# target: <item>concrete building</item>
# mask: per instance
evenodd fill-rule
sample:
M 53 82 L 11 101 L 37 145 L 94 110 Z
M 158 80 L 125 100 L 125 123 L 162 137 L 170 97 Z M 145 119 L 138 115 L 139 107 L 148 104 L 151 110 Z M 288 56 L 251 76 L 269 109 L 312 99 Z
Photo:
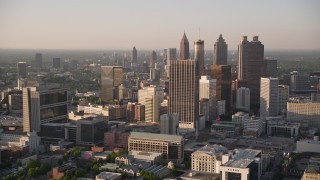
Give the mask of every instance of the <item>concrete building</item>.
M 289 99 L 289 86 L 285 85 L 280 85 L 278 86 L 279 94 L 278 104 L 279 108 L 278 107 L 279 111 L 279 114 L 283 114 L 282 115 L 286 114 L 287 110 L 287 103 Z
M 237 89 L 236 94 L 236 109 L 237 109 L 249 112 L 250 110 L 250 89 L 245 87 L 241 87 Z
M 309 152 L 320 153 L 320 143 L 319 139 L 315 139 L 311 140 L 306 139 L 304 140 L 300 140 L 296 142 L 296 150 L 298 153 Z
M 166 73 L 167 77 L 170 77 L 170 67 L 171 61 L 173 61 L 177 60 L 177 52 L 176 48 L 168 48 L 167 54 L 166 67 Z
M 267 130 L 267 134 L 270 136 L 274 136 L 291 137 L 297 138 L 299 134 L 300 123 L 289 123 L 284 121 L 274 120 L 270 120 L 266 122 Z
M 108 149 L 121 148 L 127 149 L 128 147 L 128 140 L 130 133 L 128 132 L 114 130 L 110 132 L 105 132 L 104 135 L 104 146 L 110 148 Z
M 173 135 L 159 134 L 152 133 L 136 132 L 131 132 L 128 142 L 128 151 L 137 150 L 135 151 L 154 152 L 162 153 L 163 161 L 167 162 L 171 161 L 175 163 L 179 163 L 183 162 L 183 149 L 184 141 L 182 136 Z
M 299 93 L 301 91 L 310 90 L 310 76 L 308 75 L 304 75 L 298 72 L 298 71 L 294 71 L 290 73 L 290 93 Z
M 249 49 L 249 41 L 247 40 L 247 36 L 243 36 L 239 44 L 238 45 L 238 78 L 236 79 L 246 81 L 248 80 L 248 67 Z
M 27 63 L 25 62 L 18 62 L 17 65 L 17 73 L 18 77 L 22 78 L 26 78 L 27 76 Z
M 316 180 L 320 179 L 320 173 L 319 166 L 320 165 L 316 166 L 307 167 L 305 171 L 304 172 L 303 176 L 302 176 L 301 180 Z
M 180 122 L 179 123 L 179 127 L 189 129 L 195 129 L 195 122 L 198 121 L 199 111 L 199 80 L 198 65 L 198 61 L 190 60 L 179 60 L 177 61 L 171 61 L 170 67 L 169 92 L 169 100 L 168 107 L 169 105 L 168 111 L 169 110 L 168 114 L 178 113 Z
M 224 100 L 220 100 L 222 101 L 217 101 L 217 115 L 225 115 L 226 113 L 226 101 Z
M 29 151 L 29 153 L 36 152 L 38 152 L 39 149 L 40 139 L 36 132 L 35 131 L 26 133 L 28 132 L 14 131 L 5 131 L 2 129 L 0 129 L 0 147 L 28 147 Z
M 214 45 L 213 63 L 213 65 L 227 65 L 227 58 L 228 50 L 228 46 L 224 39 L 223 38 L 221 33 L 219 37 L 217 40 Z
M 146 87 L 138 91 L 138 101 L 140 104 L 145 106 L 145 121 L 153 122 L 157 122 L 159 121 L 160 111 L 160 105 L 163 100 L 164 96 L 164 92 L 162 87 L 150 86 L 151 87 Z
M 57 123 L 67 122 L 68 114 L 68 93 L 67 89 L 45 89 L 33 87 L 29 87 L 27 88 L 23 88 L 23 132 L 31 132 L 33 131 L 40 132 L 41 128 L 41 125 L 46 123 L 53 122 L 59 122 Z
M 190 57 L 189 46 L 189 42 L 185 33 L 184 33 L 180 43 L 180 60 L 188 60 Z
M 216 86 L 217 82 L 216 79 L 212 79 L 208 76 L 201 76 L 201 78 L 199 82 L 199 99 L 208 99 L 209 101 L 209 119 L 206 120 L 213 119 L 216 115 Z
M 60 66 L 61 62 L 61 59 L 59 58 L 53 58 L 53 68 L 60 69 L 61 68 L 61 64 Z
M 155 68 L 155 64 L 157 60 L 157 55 L 155 51 L 152 51 L 151 57 L 149 65 L 150 68 Z
M 89 118 L 84 118 L 77 121 L 77 132 L 76 141 L 77 145 L 90 146 L 98 145 L 102 145 L 104 142 L 104 134 L 107 128 L 107 124 L 105 120 L 103 118 L 99 117 L 87 117 Z
M 276 78 L 278 76 L 277 65 L 277 60 L 273 59 L 264 59 L 263 64 L 264 62 L 263 67 L 263 76 L 266 77 L 271 77 Z
M 204 70 L 204 41 L 199 39 L 200 40 L 195 41 L 194 44 L 194 60 L 198 61 L 198 71 L 200 76 L 202 75 L 206 75 L 206 74 Z
M 320 128 L 320 103 L 313 103 L 309 101 L 290 100 L 287 104 L 287 121 L 301 123 L 301 125 L 306 125 L 310 127 L 315 127 Z
M 121 173 L 105 172 L 101 172 L 97 175 L 96 175 L 95 179 L 98 180 L 120 180 L 122 179 L 122 175 Z
M 278 107 L 279 109 L 278 101 L 279 103 L 279 92 L 278 88 L 279 82 L 278 78 L 261 78 L 261 83 L 260 90 L 261 88 L 260 97 L 260 116 L 263 117 L 273 116 L 277 116 L 279 112 Z
M 160 80 L 161 74 L 161 70 L 160 69 L 150 68 L 150 80 L 154 82 L 159 82 Z
M 122 82 L 123 68 L 118 66 L 101 66 L 101 91 L 100 96 L 102 100 L 102 101 L 110 103 L 116 102 L 121 100 L 122 98 L 123 100 L 123 87 Z
M 249 149 L 236 149 L 229 155 L 223 155 L 222 158 L 222 164 L 220 168 L 221 179 L 224 180 L 237 180 L 235 179 L 244 180 L 252 180 L 250 179 L 260 180 L 260 177 L 262 173 L 261 167 L 262 169 L 261 151 L 257 150 Z
M 153 164 L 157 164 L 162 163 L 162 153 L 149 152 L 139 151 L 132 150 L 130 153 L 130 155 L 132 155 L 135 160 L 140 161 L 148 162 L 152 164 L 153 166 Z
M 220 168 L 222 160 L 222 156 L 223 154 L 227 154 L 228 152 L 227 148 L 223 147 L 223 146 L 215 144 L 216 145 L 206 145 L 198 150 L 192 153 L 191 156 L 191 170 L 199 172 L 216 173 L 220 173 Z
M 160 115 L 160 133 L 163 134 L 167 134 L 176 135 L 178 134 L 179 120 L 179 115 L 178 113 L 174 113 L 172 114 L 164 114 Z
M 211 66 L 211 79 L 215 79 L 217 80 L 216 87 L 216 95 L 217 101 L 225 100 L 226 104 L 226 111 L 231 111 L 232 105 L 232 85 L 231 70 L 231 66 L 227 65 L 217 65 L 215 66 Z

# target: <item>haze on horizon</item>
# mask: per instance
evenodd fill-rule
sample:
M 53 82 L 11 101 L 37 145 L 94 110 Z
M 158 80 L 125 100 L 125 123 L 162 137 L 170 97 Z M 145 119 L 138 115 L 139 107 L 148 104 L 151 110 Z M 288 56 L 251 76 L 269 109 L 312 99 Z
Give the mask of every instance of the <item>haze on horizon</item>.
M 63 1 L 59 0 L 32 0 L 28 1 L 10 0 L 0 0 L 0 48 L 27 49 L 131 49 L 134 45 L 138 49 L 161 49 L 171 47 L 178 47 L 184 30 L 189 40 L 191 49 L 195 40 L 199 39 L 199 27 L 200 29 L 200 38 L 205 41 L 205 49 L 213 49 L 213 44 L 221 33 L 231 49 L 236 49 L 242 35 L 247 35 L 250 42 L 253 35 L 258 35 L 266 49 L 311 49 L 320 50 L 320 1 L 316 0 L 303 1 L 299 0 L 284 0 L 280 1 L 274 0 L 266 1 L 244 0 L 219 1 L 169 0 L 154 1 L 142 0 L 126 0 L 112 1 L 98 0 L 94 1 L 78 0 Z

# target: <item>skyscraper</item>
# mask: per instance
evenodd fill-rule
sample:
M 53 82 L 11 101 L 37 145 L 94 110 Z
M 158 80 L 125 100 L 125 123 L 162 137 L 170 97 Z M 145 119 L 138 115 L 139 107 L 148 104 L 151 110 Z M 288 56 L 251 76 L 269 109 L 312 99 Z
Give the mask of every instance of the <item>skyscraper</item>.
M 240 42 L 238 46 L 238 80 L 248 81 L 248 65 L 249 41 L 247 41 L 247 36 L 243 36 L 241 41 Z
M 53 58 L 53 68 L 60 69 L 61 65 L 60 67 L 60 58 Z
M 279 114 L 286 114 L 287 110 L 287 103 L 289 100 L 289 86 L 285 85 L 280 85 L 278 86 L 279 92 L 279 104 L 278 102 L 279 108 Z
M 226 110 L 229 111 L 231 110 L 232 102 L 232 94 L 231 96 L 232 91 L 232 87 L 231 70 L 231 66 L 229 65 L 214 65 L 212 66 L 211 67 L 211 78 L 217 80 L 216 91 L 216 95 L 217 101 L 220 101 L 225 100 L 226 102 Z
M 184 33 L 180 43 L 180 60 L 186 60 L 190 58 L 189 46 L 189 42 L 187 38 L 185 33 Z
M 34 67 L 38 68 L 42 68 L 42 54 L 40 53 L 36 53 L 35 57 L 34 66 Z
M 213 65 L 227 65 L 227 45 L 221 34 L 220 35 L 215 44 L 214 45 L 214 50 L 213 61 Z
M 170 62 L 176 60 L 177 60 L 176 53 L 177 55 L 176 48 L 169 48 L 167 51 L 167 58 L 166 63 L 167 61 L 166 67 L 166 71 L 167 77 L 170 77 L 170 70 L 169 72 L 170 66 Z
M 166 134 L 177 135 L 178 131 L 179 123 L 179 115 L 176 113 L 172 114 L 162 114 L 160 117 L 160 133 L 162 134 Z
M 242 88 L 238 88 L 236 94 L 236 108 L 241 110 L 249 112 L 250 110 L 250 90 L 249 88 L 241 87 Z
M 27 76 L 27 68 L 26 70 L 27 66 L 26 62 L 18 62 L 17 65 L 17 69 L 18 79 L 19 77 L 24 78 L 28 77 Z
M 261 90 L 260 97 L 260 116 L 263 117 L 274 116 L 278 115 L 279 111 L 278 108 L 279 108 L 278 104 L 279 100 L 279 92 L 278 88 L 279 82 L 278 78 L 261 78 L 261 83 L 260 92 Z
M 67 109 L 68 101 L 68 93 L 67 89 L 42 89 L 34 87 L 23 88 L 23 131 L 27 132 L 31 132 L 34 130 L 39 133 L 41 129 L 41 125 L 46 123 L 55 122 L 60 123 L 67 122 L 68 114 L 68 107 Z
M 147 87 L 138 91 L 138 102 L 143 105 L 145 106 L 145 121 L 153 122 L 157 122 L 159 121 L 160 113 L 160 105 L 163 100 L 164 96 L 164 92 L 162 87 L 158 87 L 152 86 L 151 87 Z
M 259 104 L 260 98 L 259 100 L 260 94 L 260 78 L 263 76 L 264 72 L 264 45 L 258 40 L 258 36 L 253 36 L 253 41 L 249 42 L 247 40 L 247 36 L 243 36 L 242 40 L 238 46 L 238 80 L 242 80 L 247 82 L 247 86 L 250 90 L 250 99 L 251 107 L 259 107 L 260 103 Z
M 150 68 L 155 68 L 155 64 L 157 60 L 157 55 L 155 51 L 153 51 L 151 57 L 151 59 L 149 65 Z
M 201 76 L 201 78 L 199 82 L 199 99 L 208 99 L 209 101 L 209 119 L 212 120 L 216 114 L 215 105 L 216 107 L 216 83 L 217 83 L 216 79 L 212 79 L 208 76 Z
M 205 74 L 204 71 L 204 41 L 199 39 L 200 40 L 195 41 L 194 44 L 194 58 L 197 62 L 198 60 L 199 66 L 198 65 L 199 70 L 198 71 L 200 75 L 204 75 Z
M 169 97 L 170 95 L 168 106 L 169 114 L 178 113 L 180 121 L 178 126 L 181 128 L 194 129 L 198 120 L 199 116 L 199 80 L 198 65 L 198 61 L 192 60 L 180 60 L 176 61 L 170 61 L 170 66 L 169 93 Z
M 133 47 L 132 56 L 132 63 L 137 63 L 137 50 L 135 46 Z
M 111 103 L 115 101 L 116 100 L 120 100 L 122 96 L 122 79 L 123 71 L 122 67 L 116 66 L 101 66 L 101 92 L 100 96 L 103 101 L 106 102 Z

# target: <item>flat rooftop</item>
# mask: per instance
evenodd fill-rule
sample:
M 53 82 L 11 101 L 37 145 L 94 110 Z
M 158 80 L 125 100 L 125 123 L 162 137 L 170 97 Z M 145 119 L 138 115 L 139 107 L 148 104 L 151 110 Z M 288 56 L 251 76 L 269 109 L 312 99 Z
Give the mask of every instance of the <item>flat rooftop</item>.
M 168 141 L 183 141 L 183 137 L 181 136 L 176 135 L 160 134 L 154 133 L 138 132 L 132 132 L 131 131 L 129 139 L 130 138 L 140 139 L 151 140 Z
M 258 154 L 262 152 L 260 150 L 246 149 L 235 149 L 233 152 L 233 154 L 230 160 L 224 164 L 222 165 L 225 166 L 226 166 L 238 168 L 247 168 L 247 166 L 253 162 Z

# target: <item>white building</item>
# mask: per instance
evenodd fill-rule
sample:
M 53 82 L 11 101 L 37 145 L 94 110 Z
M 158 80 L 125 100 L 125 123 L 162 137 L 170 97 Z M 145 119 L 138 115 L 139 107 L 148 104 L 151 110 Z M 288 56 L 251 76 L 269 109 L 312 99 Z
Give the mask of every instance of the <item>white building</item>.
M 178 113 L 174 113 L 172 114 L 166 114 L 160 115 L 160 133 L 163 134 L 171 134 L 176 135 L 178 133 L 179 121 L 179 115 Z
M 239 112 L 238 112 L 233 115 L 232 116 L 232 120 L 233 122 L 237 122 L 241 123 L 243 131 L 252 131 L 256 132 L 256 135 L 254 136 L 260 136 L 263 132 L 263 123 L 262 119 L 258 118 L 254 117 L 256 116 L 249 117 L 249 113 Z
M 206 145 L 198 150 L 192 153 L 191 156 L 191 170 L 203 172 L 212 173 L 220 173 L 220 168 L 222 160 L 222 156 L 223 154 L 227 154 L 228 152 L 227 148 L 224 147 L 220 145 L 214 144 L 216 145 Z
M 30 153 L 35 152 L 37 152 L 39 149 L 40 138 L 39 137 L 35 131 L 26 133 L 28 132 L 7 131 L 3 131 L 1 128 L 0 130 L 0 147 L 3 146 L 9 146 L 9 147 L 13 146 L 24 147 L 28 146 L 29 147 L 29 151 Z
M 240 87 L 242 88 L 237 89 L 236 96 L 236 108 L 242 110 L 249 112 L 250 110 L 250 89 L 245 87 Z
M 216 102 L 216 85 L 217 81 L 216 79 L 212 79 L 208 76 L 201 76 L 201 78 L 199 82 L 199 100 L 204 99 L 209 99 L 209 119 L 213 119 L 216 114 L 215 110 Z
M 151 86 L 152 87 L 147 87 L 138 91 L 138 102 L 143 105 L 145 106 L 145 121 L 153 122 L 157 122 L 159 121 L 160 111 L 160 107 L 161 103 L 163 100 L 164 96 L 164 92 L 162 88 L 163 87 L 159 87 Z
M 261 78 L 260 91 L 260 116 L 263 117 L 274 116 L 278 115 L 279 110 L 277 109 L 279 108 L 278 104 L 279 94 L 278 88 L 279 82 L 278 78 Z
M 261 167 L 262 169 L 261 158 L 261 151 L 257 150 L 249 149 L 235 149 L 231 154 L 225 155 L 222 156 L 222 164 L 220 168 L 220 171 L 222 180 L 230 180 L 234 179 L 249 180 L 255 179 L 256 180 L 260 180 L 260 177 L 262 172 Z
M 320 128 L 320 103 L 313 103 L 309 101 L 301 100 L 303 101 L 297 100 L 292 100 L 287 103 L 287 121 L 296 122 L 298 122 L 302 124 L 302 125 L 306 125 L 310 127 L 313 127 Z

